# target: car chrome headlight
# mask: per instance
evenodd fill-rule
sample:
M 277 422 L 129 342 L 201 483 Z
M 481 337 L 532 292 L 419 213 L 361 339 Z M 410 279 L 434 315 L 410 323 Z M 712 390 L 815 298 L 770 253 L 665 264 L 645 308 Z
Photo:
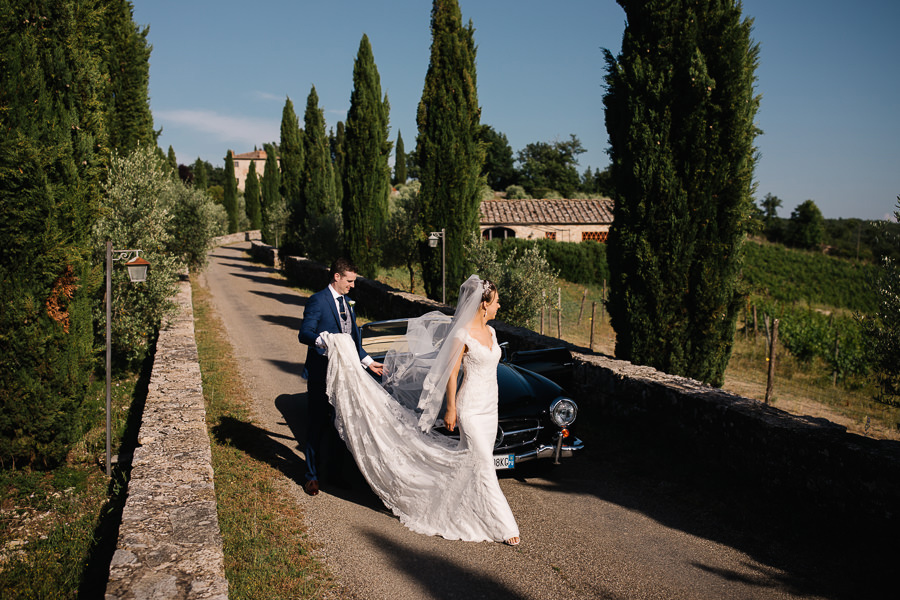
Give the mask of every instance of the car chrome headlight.
M 552 421 L 559 427 L 567 427 L 575 421 L 578 409 L 574 401 L 567 398 L 558 398 L 551 404 L 550 413 Z

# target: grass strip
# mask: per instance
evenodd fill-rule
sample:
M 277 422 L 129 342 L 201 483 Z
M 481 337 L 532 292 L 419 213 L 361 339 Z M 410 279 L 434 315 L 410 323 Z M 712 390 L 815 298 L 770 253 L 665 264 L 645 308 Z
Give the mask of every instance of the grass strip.
M 271 443 L 265 431 L 252 424 L 250 396 L 243 385 L 233 350 L 211 305 L 209 292 L 192 279 L 195 327 L 210 436 L 219 522 L 224 543 L 225 565 L 230 600 L 250 599 L 313 598 L 336 595 L 335 584 L 323 565 L 312 553 L 314 547 L 307 536 L 301 509 L 286 487 L 283 474 L 266 462 L 259 460 L 244 449 L 265 448 Z

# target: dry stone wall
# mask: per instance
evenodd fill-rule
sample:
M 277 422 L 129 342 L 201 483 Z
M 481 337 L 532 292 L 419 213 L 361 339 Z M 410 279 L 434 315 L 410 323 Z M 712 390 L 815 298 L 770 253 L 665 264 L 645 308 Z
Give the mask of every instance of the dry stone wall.
M 184 277 L 176 297 L 179 311 L 160 332 L 128 488 L 128 493 L 106 590 L 106 600 L 161 599 L 227 600 L 228 584 L 225 577 L 223 547 L 217 516 L 210 447 L 194 329 L 190 282 Z

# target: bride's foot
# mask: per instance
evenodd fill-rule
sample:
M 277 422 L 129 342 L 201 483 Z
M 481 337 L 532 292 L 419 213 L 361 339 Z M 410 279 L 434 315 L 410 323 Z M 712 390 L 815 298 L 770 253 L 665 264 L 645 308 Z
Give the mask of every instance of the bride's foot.
M 505 540 L 504 544 L 511 546 L 516 546 L 520 544 L 520 538 L 518 537 L 515 537 Z

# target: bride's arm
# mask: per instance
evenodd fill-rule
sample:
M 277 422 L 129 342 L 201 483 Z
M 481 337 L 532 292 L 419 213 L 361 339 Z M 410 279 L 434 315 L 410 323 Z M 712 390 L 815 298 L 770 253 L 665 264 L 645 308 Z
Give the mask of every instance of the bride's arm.
M 465 346 L 456 361 L 448 379 L 446 391 L 447 403 L 444 419 L 445 425 L 449 431 L 453 431 L 456 425 L 457 419 L 456 401 L 457 383 L 458 375 L 462 357 L 466 350 Z

